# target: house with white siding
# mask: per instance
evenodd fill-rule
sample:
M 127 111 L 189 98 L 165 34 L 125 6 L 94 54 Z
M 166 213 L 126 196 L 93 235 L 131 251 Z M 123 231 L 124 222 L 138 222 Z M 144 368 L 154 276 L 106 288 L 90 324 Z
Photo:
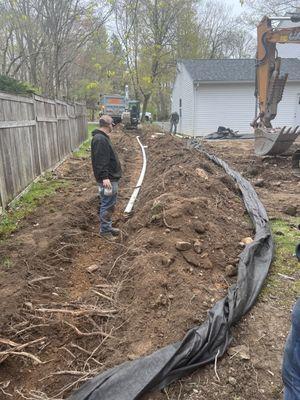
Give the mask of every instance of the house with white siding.
M 219 125 L 228 127 L 241 134 L 253 132 L 250 124 L 255 116 L 256 100 L 254 95 L 255 85 L 255 59 L 216 59 L 212 60 L 182 60 L 177 62 L 177 74 L 172 92 L 172 112 L 177 111 L 180 117 L 177 132 L 193 136 L 203 136 L 216 131 Z M 274 127 L 281 126 L 291 126 L 300 125 L 300 59 L 282 59 L 281 72 L 289 74 L 282 100 L 279 104 L 276 118 L 272 121 Z

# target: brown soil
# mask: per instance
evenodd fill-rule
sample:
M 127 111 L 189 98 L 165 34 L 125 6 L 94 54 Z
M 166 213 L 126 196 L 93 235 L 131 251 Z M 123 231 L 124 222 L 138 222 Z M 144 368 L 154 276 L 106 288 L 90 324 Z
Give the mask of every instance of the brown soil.
M 0 397 L 18 399 L 24 398 L 37 399 L 37 390 L 51 398 L 64 398 L 86 379 L 122 362 L 134 359 L 182 338 L 188 329 L 203 322 L 212 304 L 223 296 L 235 279 L 225 273 L 226 265 L 237 265 L 241 239 L 253 233 L 238 190 L 232 181 L 217 167 L 196 151 L 187 148 L 181 140 L 148 132 L 141 133 L 143 145 L 147 145 L 148 163 L 146 177 L 133 216 L 127 220 L 123 215 L 123 211 L 137 180 L 141 166 L 141 155 L 134 133 L 125 133 L 118 131 L 114 138 L 124 170 L 115 222 L 122 231 L 122 240 L 112 243 L 98 237 L 98 200 L 89 160 L 71 158 L 58 169 L 57 175 L 68 179 L 70 185 L 46 200 L 26 220 L 15 234 L 0 245 L 0 260 L 7 256 L 13 264 L 8 268 L 0 268 L 1 337 L 22 344 L 41 339 L 22 350 L 39 358 L 35 360 L 24 355 L 11 355 L 0 360 Z M 278 308 L 276 300 L 269 299 L 258 303 L 236 329 L 234 344 L 247 344 L 251 349 L 251 363 L 236 357 L 224 357 L 218 364 L 219 382 L 211 366 L 170 387 L 165 392 L 148 395 L 146 399 L 274 399 L 281 389 L 280 372 L 280 359 L 288 325 L 287 307 Z M 282 210 L 283 205 L 294 205 L 300 200 L 293 196 L 294 182 L 282 164 L 287 165 L 287 160 L 283 159 L 274 166 L 274 160 L 260 161 L 251 155 L 250 142 L 218 142 L 207 146 L 251 179 L 264 177 L 264 186 L 257 190 L 273 215 Z M 277 196 L 278 186 L 288 200 L 270 198 L 270 192 Z M 96 264 L 99 268 L 90 274 L 86 268 Z M 180 242 L 188 242 L 186 250 L 178 250 Z M 1 350 L 7 350 L 13 346 L 3 343 Z M 248 169 L 252 163 L 257 173 Z M 274 171 L 275 167 L 280 173 L 280 179 Z

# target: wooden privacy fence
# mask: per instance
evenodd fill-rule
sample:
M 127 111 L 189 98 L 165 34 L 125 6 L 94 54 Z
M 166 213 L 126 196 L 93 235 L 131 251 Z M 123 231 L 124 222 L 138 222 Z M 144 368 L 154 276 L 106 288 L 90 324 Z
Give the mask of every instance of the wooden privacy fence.
M 52 168 L 72 151 L 78 147 L 87 137 L 86 105 L 79 103 L 71 104 L 57 100 L 52 100 L 35 95 L 31 97 L 23 97 L 0 92 L 0 211 L 37 177 L 47 170 Z

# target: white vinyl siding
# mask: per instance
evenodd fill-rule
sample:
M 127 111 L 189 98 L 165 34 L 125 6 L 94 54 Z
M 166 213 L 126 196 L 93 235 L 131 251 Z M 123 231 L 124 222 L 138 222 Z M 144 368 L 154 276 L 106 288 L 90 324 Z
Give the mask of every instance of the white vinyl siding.
M 251 132 L 250 124 L 254 117 L 255 111 L 254 85 L 250 83 L 236 83 L 222 84 L 202 84 L 197 88 L 196 93 L 195 135 L 203 136 L 213 132 L 217 131 L 218 126 L 223 126 L 228 127 L 236 131 L 237 130 L 241 133 L 247 133 Z
M 196 91 L 195 135 L 203 136 L 216 131 L 219 126 L 229 127 L 235 131 L 238 130 L 240 134 L 249 133 L 254 132 L 250 125 L 254 118 L 255 110 L 254 84 L 248 83 L 233 83 L 229 84 L 200 84 Z M 300 83 L 292 82 L 288 82 L 285 88 L 282 101 L 279 103 L 277 116 L 272 123 L 274 127 L 281 126 L 294 126 L 296 117 L 297 95 L 300 91 Z
M 205 82 L 193 83 L 192 79 L 182 62 L 177 64 L 178 71 L 172 94 L 172 112 L 176 110 L 180 116 L 180 98 L 182 103 L 181 114 L 177 132 L 193 136 L 204 136 L 217 130 L 219 126 L 224 126 L 239 132 L 241 134 L 252 133 L 253 129 L 250 125 L 254 118 L 255 114 L 255 106 L 256 100 L 254 94 L 254 82 Z M 273 127 L 296 126 L 296 114 L 300 112 L 297 108 L 297 103 L 300 93 L 300 82 L 292 81 L 288 81 L 285 88 L 282 101 L 278 104 L 278 110 L 276 118 L 272 121 Z
M 300 45 L 298 44 L 277 44 L 276 48 L 277 48 L 278 53 L 279 57 L 286 58 L 300 58 Z
M 272 122 L 273 127 L 294 126 L 296 123 L 296 115 L 297 103 L 299 98 L 298 96 L 300 93 L 300 82 L 287 82 L 284 91 L 282 101 L 278 105 L 278 109 L 276 118 Z
M 172 112 L 177 111 L 180 116 L 177 132 L 189 135 L 193 135 L 194 111 L 194 93 L 193 82 L 191 78 L 186 69 L 182 63 L 178 63 L 178 72 L 173 89 L 172 96 Z M 181 100 L 181 116 L 180 113 L 180 98 Z

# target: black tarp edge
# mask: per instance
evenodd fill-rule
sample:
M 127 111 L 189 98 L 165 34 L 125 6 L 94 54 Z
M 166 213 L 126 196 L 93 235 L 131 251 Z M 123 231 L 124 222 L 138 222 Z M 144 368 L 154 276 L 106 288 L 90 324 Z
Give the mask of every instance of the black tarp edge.
M 254 241 L 245 247 L 240 256 L 238 267 L 237 283 L 229 288 L 227 294 L 222 300 L 218 301 L 208 313 L 208 318 L 203 324 L 188 331 L 183 340 L 160 349 L 148 356 L 129 362 L 124 363 L 104 372 L 88 381 L 84 384 L 67 399 L 72 400 L 132 400 L 140 398 L 143 394 L 157 389 L 161 389 L 176 380 L 223 355 L 231 342 L 231 326 L 248 312 L 255 302 L 260 292 L 272 261 L 274 252 L 274 244 L 269 225 L 267 214 L 254 189 L 250 183 L 237 172 L 231 169 L 225 162 L 201 149 L 200 144 L 195 140 L 191 140 L 190 145 L 205 154 L 208 158 L 221 167 L 235 180 L 241 191 L 245 206 L 253 223 L 255 230 Z

